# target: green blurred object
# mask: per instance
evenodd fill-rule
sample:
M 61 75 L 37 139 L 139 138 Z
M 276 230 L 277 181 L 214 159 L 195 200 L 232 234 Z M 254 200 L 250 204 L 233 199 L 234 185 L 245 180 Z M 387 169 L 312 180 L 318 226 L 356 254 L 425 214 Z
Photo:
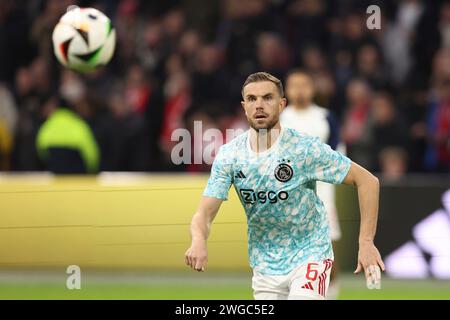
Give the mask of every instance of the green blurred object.
M 39 155 L 42 160 L 46 161 L 48 156 L 48 149 L 56 147 L 61 148 L 65 148 L 78 151 L 80 154 L 88 172 L 93 173 L 97 171 L 99 167 L 100 157 L 100 151 L 92 131 L 88 123 L 73 111 L 62 107 L 52 113 L 39 129 L 36 141 L 36 145 Z
M 186 272 L 173 274 L 156 274 L 116 275 L 112 274 L 87 276 L 83 283 L 81 290 L 66 290 L 64 275 L 54 277 L 35 275 L 27 281 L 27 277 L 0 276 L 0 300 L 11 299 L 64 299 L 73 300 L 106 299 L 187 300 L 252 300 L 251 279 L 251 274 L 207 274 Z M 396 280 L 384 278 L 382 282 L 382 290 L 369 290 L 365 288 L 365 282 L 362 275 L 356 276 L 347 274 L 342 276 L 340 284 L 341 288 L 340 300 L 450 300 L 450 285 L 449 281 L 427 280 Z

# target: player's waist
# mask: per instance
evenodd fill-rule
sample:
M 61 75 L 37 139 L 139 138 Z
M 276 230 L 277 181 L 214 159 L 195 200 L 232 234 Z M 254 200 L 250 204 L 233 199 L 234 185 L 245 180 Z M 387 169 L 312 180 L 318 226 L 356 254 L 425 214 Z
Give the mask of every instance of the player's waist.
M 262 253 L 260 254 L 271 255 L 275 255 L 281 252 L 287 253 L 290 252 L 295 254 L 300 251 L 307 251 L 313 249 L 321 248 L 325 246 L 329 246 L 331 243 L 331 239 L 329 235 L 325 235 L 318 237 L 312 237 L 295 239 L 291 238 L 278 239 L 277 241 L 270 241 L 255 237 L 249 237 L 248 241 L 248 245 L 249 251 L 257 251 Z

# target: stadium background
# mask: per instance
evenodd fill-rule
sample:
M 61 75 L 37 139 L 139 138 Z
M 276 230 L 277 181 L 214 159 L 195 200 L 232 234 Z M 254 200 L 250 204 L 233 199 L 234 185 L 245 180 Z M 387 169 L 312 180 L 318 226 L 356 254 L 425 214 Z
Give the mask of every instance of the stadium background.
M 266 1 L 262 0 L 186 1 L 23 1 L 1 0 L 0 6 L 0 297 L 57 298 L 119 297 L 124 298 L 251 298 L 249 269 L 247 265 L 245 219 L 234 192 L 215 225 L 210 244 L 210 274 L 198 275 L 184 269 L 183 254 L 189 243 L 188 224 L 206 180 L 207 165 L 174 166 L 170 159 L 172 129 L 191 128 L 194 120 L 202 120 L 204 128 L 243 128 L 246 124 L 239 106 L 241 85 L 247 74 L 264 69 L 283 79 L 290 68 L 301 67 L 312 75 L 317 87 L 316 101 L 334 112 L 340 120 L 342 137 L 351 158 L 377 173 L 383 183 L 378 242 L 385 257 L 408 242 L 415 241 L 420 251 L 395 259 L 414 266 L 420 253 L 428 266 L 425 271 L 408 274 L 425 280 L 387 280 L 383 291 L 377 293 L 365 291 L 363 278 L 344 276 L 341 298 L 450 298 L 449 269 L 435 267 L 434 261 L 448 262 L 450 258 L 450 231 L 444 227 L 434 235 L 442 245 L 432 249 L 414 235 L 414 226 L 436 210 L 449 207 L 443 192 L 449 189 L 450 151 L 450 5 L 448 1 Z M 113 61 L 108 67 L 94 74 L 83 76 L 62 69 L 55 60 L 51 45 L 51 30 L 69 4 L 84 6 L 95 6 L 111 17 L 118 33 L 118 47 Z M 42 124 L 55 108 L 56 96 L 61 96 L 91 127 L 100 150 L 97 176 L 58 177 L 43 173 L 47 168 L 36 152 L 36 136 Z M 358 217 L 356 196 L 351 188 L 339 187 L 338 206 L 343 233 L 338 249 L 342 270 L 350 273 L 355 263 Z M 79 293 L 65 290 L 65 267 L 73 264 L 79 265 L 87 282 Z M 366 8 L 372 4 L 380 5 L 382 15 L 382 30 L 368 30 Z M 391 277 L 406 276 L 395 272 Z

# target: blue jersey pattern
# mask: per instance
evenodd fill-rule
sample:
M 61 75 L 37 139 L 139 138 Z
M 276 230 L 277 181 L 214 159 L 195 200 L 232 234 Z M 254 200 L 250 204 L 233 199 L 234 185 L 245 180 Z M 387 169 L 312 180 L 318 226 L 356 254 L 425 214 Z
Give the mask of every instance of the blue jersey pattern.
M 246 213 L 248 225 L 248 245 L 250 265 L 261 273 L 271 275 L 281 275 L 286 274 L 307 261 L 320 261 L 333 258 L 333 254 L 327 217 L 324 206 L 316 194 L 316 180 L 340 185 L 345 178 L 351 165 L 350 159 L 332 149 L 317 138 L 309 136 L 292 129 L 282 129 L 279 137 L 274 145 L 266 152 L 256 153 L 251 150 L 247 132 L 239 136 L 229 143 L 221 147 L 213 164 L 210 177 L 203 195 L 220 199 L 227 200 L 230 187 L 234 186 Z

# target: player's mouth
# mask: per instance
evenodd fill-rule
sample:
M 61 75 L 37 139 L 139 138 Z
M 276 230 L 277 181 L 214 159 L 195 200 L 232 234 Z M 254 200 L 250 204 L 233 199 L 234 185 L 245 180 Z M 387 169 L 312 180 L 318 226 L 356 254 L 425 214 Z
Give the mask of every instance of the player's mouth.
M 260 113 L 261 114 L 256 114 L 254 117 L 256 120 L 265 119 L 268 117 L 266 114 L 262 114 Z

